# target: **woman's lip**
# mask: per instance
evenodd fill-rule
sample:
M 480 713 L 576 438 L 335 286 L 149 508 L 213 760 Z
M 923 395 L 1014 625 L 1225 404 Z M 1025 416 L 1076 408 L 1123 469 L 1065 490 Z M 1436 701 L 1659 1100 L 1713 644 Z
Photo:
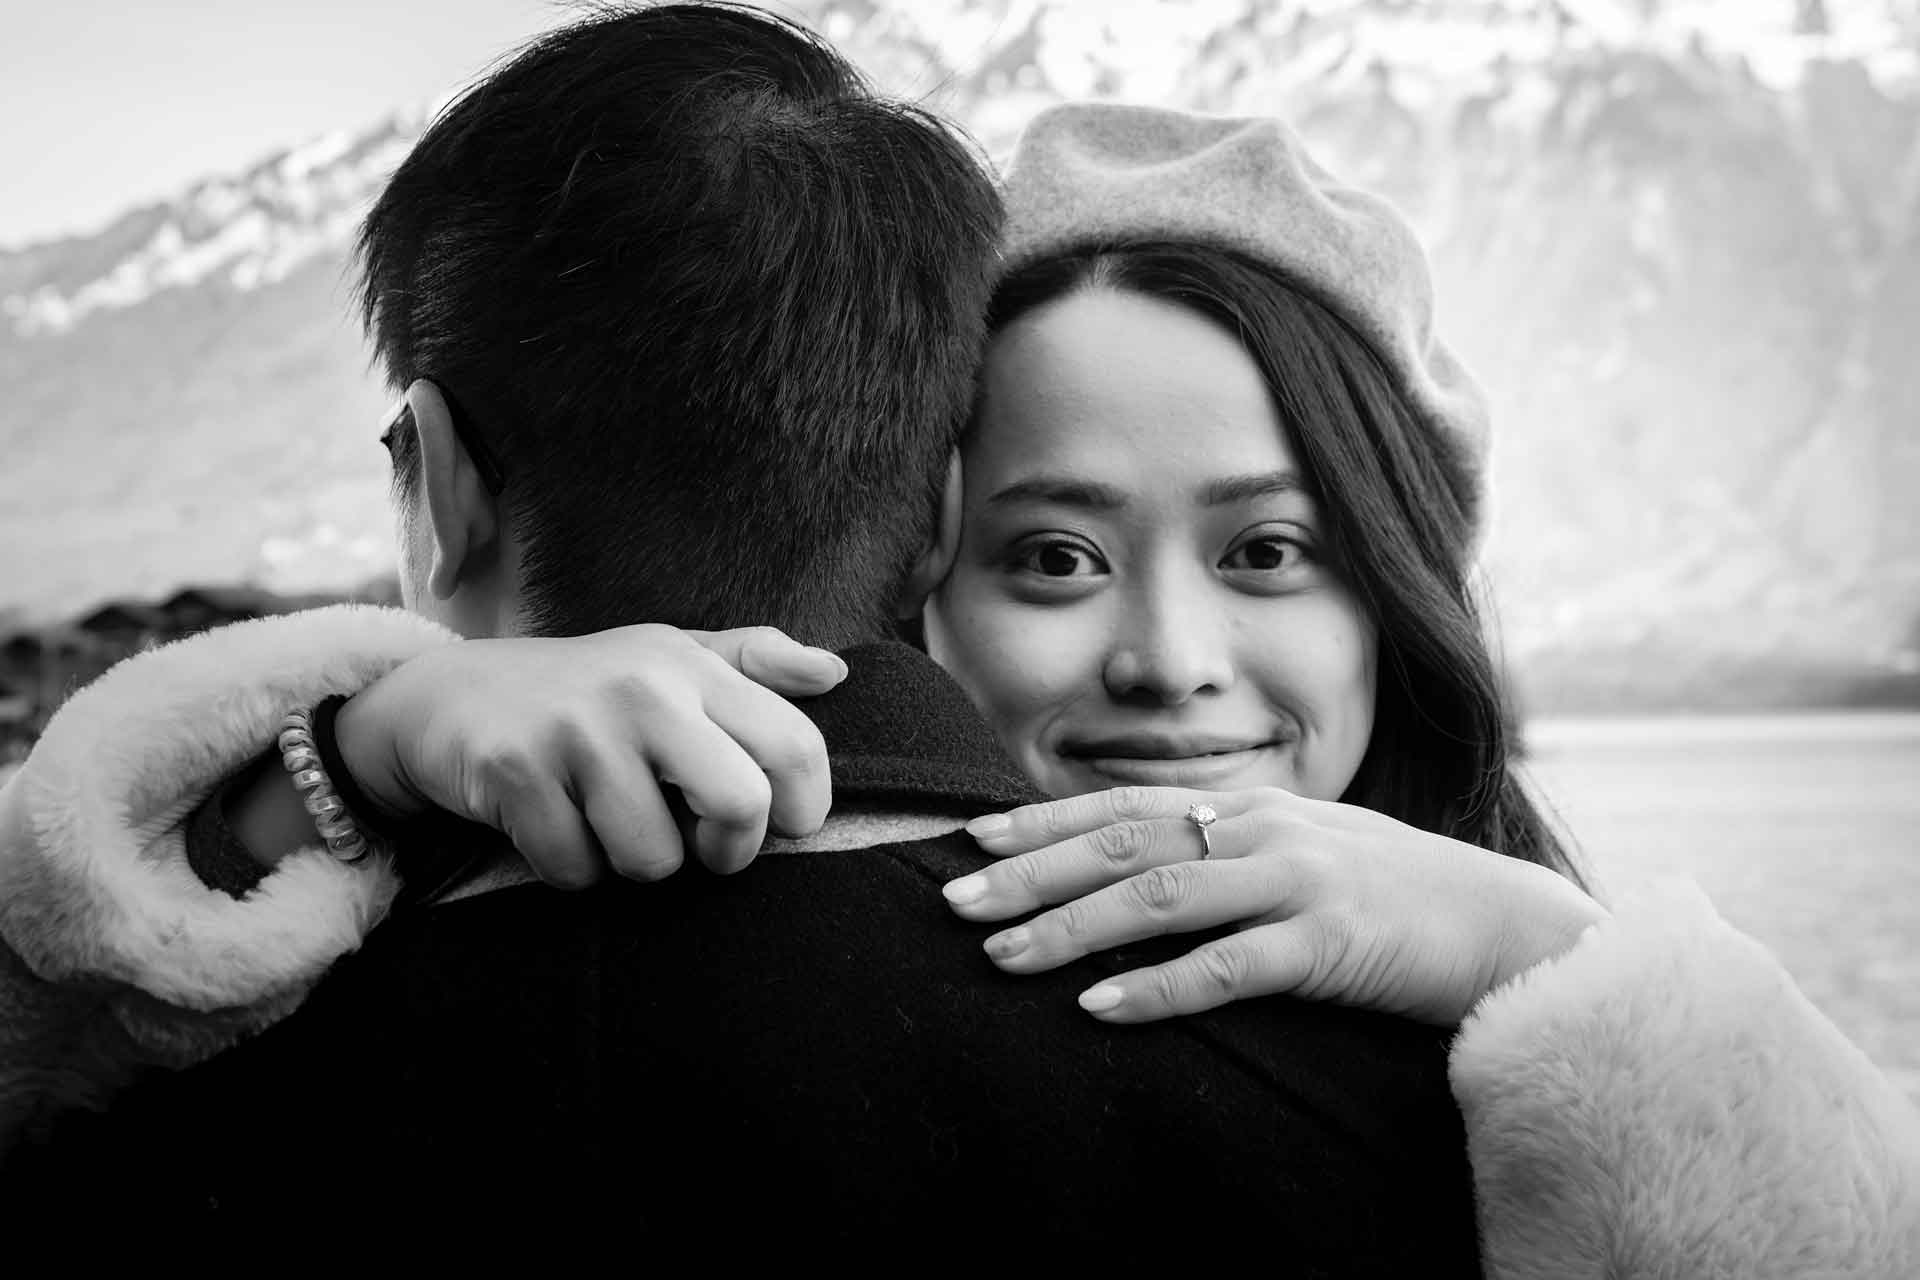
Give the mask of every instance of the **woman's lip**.
M 1099 739 L 1070 741 L 1061 748 L 1061 753 L 1071 758 L 1117 758 L 1179 760 L 1256 751 L 1276 744 L 1272 738 L 1143 734 L 1123 735 Z
M 1104 756 L 1077 754 L 1062 757 L 1069 763 L 1117 783 L 1203 788 L 1214 788 L 1260 762 L 1274 750 L 1277 744 L 1264 744 L 1242 750 L 1177 757 Z

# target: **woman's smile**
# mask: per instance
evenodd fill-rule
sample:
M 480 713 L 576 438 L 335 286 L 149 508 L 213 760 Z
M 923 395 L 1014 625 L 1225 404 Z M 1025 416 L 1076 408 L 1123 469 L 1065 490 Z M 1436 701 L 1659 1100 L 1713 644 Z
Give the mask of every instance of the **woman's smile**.
M 1136 730 L 1098 735 L 1075 735 L 1062 741 L 1056 751 L 1066 769 L 1080 768 L 1105 780 L 1107 785 L 1126 783 L 1217 789 L 1231 788 L 1236 778 L 1246 772 L 1263 772 L 1276 766 L 1269 757 L 1285 749 L 1290 743 L 1278 734 L 1231 734 Z

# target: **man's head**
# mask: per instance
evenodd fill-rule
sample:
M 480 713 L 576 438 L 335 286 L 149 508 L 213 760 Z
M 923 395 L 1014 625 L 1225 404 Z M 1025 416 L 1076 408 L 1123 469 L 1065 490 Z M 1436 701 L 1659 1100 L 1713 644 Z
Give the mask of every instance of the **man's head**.
M 752 10 L 711 5 L 671 5 L 607 13 L 541 38 L 450 107 L 412 150 L 368 218 L 361 237 L 363 315 L 391 383 L 406 390 L 411 414 L 392 434 L 410 600 L 468 632 L 576 633 L 643 619 L 699 628 L 773 622 L 814 643 L 843 644 L 880 634 L 898 584 L 929 537 L 945 461 L 971 404 L 1000 214 L 990 178 L 966 146 L 928 113 L 874 97 L 849 65 L 810 33 Z

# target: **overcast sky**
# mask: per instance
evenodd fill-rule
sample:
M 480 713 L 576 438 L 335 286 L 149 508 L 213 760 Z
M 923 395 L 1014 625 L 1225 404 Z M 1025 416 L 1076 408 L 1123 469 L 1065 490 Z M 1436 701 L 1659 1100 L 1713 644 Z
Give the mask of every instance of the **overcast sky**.
M 362 128 L 396 108 L 426 106 L 466 82 L 500 55 L 579 11 L 566 0 L 0 0 L 0 247 L 94 229 L 133 205 L 175 195 L 195 179 L 238 170 L 274 151 L 334 130 Z M 1736 42 L 1763 29 L 1785 30 L 1793 0 L 1661 0 L 1664 7 Z M 1920 0 L 1826 0 L 1840 24 L 1920 4 Z M 1592 20 L 1618 24 L 1639 11 L 1638 0 L 1561 0 Z M 1127 0 L 1131 11 L 1163 10 L 1166 21 L 1183 21 L 1173 0 Z M 1095 15 L 1108 16 L 1117 0 L 1074 0 Z M 937 0 L 936 10 L 952 8 L 963 0 Z
M 130 205 L 171 195 L 198 177 L 239 168 L 278 148 L 339 128 L 359 128 L 399 106 L 432 102 L 485 67 L 493 58 L 569 15 L 555 0 L 0 0 L 0 207 L 0 246 L 96 227 Z

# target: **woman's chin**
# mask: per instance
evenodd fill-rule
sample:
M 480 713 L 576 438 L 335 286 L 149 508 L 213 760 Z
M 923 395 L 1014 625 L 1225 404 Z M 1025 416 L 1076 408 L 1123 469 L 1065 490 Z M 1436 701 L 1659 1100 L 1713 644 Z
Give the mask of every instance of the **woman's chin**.
M 1082 794 L 1127 785 L 1158 786 L 1220 791 L 1267 786 L 1291 787 L 1293 775 L 1290 744 L 1275 744 L 1243 751 L 1178 758 L 1098 757 L 1053 755 L 1045 768 L 1044 788 L 1054 795 Z

